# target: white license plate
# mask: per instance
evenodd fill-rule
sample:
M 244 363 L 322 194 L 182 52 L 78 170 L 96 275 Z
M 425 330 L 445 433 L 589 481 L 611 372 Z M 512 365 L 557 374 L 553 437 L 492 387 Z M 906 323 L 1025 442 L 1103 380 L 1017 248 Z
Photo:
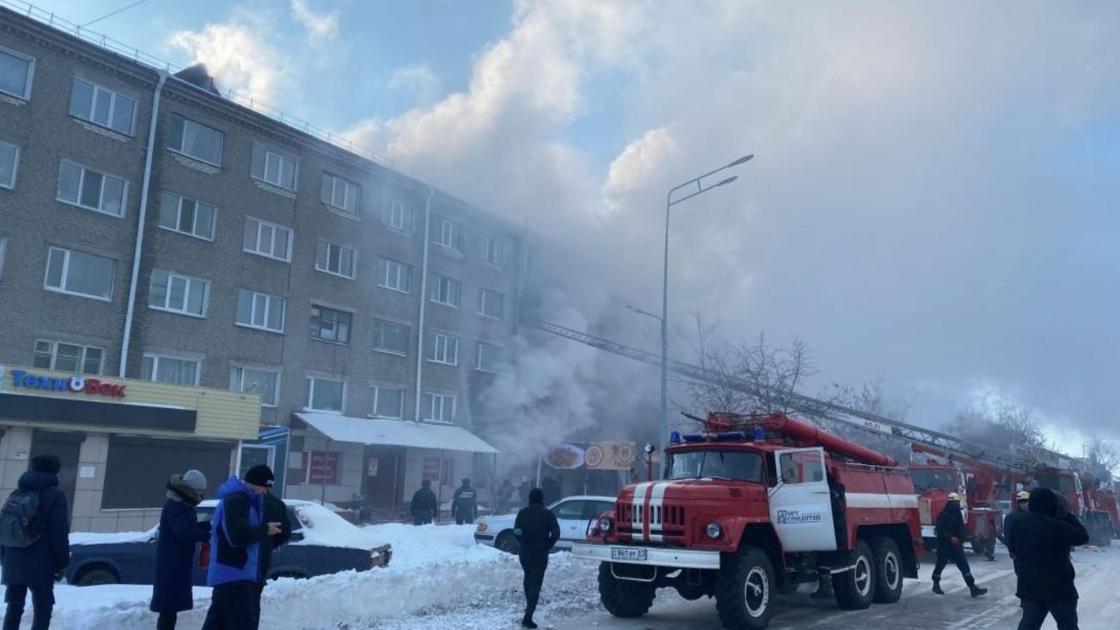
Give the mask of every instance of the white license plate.
M 625 548 L 611 547 L 611 559 L 622 561 L 638 561 L 643 562 L 647 561 L 648 555 L 647 549 L 641 548 Z

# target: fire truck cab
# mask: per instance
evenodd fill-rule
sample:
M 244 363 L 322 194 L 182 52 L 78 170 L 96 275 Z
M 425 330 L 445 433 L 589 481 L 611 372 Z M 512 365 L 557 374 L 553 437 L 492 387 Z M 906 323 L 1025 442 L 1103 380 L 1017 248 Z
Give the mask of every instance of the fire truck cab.
M 873 601 L 891 603 L 901 598 L 903 577 L 916 578 L 921 537 L 917 500 L 908 473 L 891 458 L 781 414 L 746 416 L 712 413 L 700 434 L 674 435 L 666 454 L 666 480 L 629 485 L 619 493 L 614 512 L 604 514 L 590 530 L 587 542 L 572 546 L 575 556 L 599 562 L 599 590 L 604 607 L 616 617 L 638 617 L 650 610 L 658 588 L 673 587 L 686 599 L 714 597 L 721 622 L 728 628 L 765 628 L 773 612 L 776 594 L 795 591 L 799 584 L 831 580 L 837 603 L 844 609 L 865 609 Z

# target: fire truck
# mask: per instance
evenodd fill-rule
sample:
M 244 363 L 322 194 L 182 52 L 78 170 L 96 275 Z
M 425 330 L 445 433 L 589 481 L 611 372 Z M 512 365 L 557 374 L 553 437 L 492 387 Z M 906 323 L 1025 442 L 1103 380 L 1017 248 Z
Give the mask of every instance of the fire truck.
M 600 562 L 598 584 L 603 606 L 616 617 L 638 617 L 650 610 L 658 588 L 674 588 L 686 599 L 714 597 L 721 622 L 728 628 L 766 628 L 775 607 L 775 594 L 795 591 L 800 584 L 830 580 L 840 608 L 863 609 L 875 602 L 892 603 L 900 599 L 904 578 L 916 578 L 921 537 L 917 500 L 908 474 L 893 458 L 781 414 L 745 416 L 712 412 L 698 434 L 674 434 L 666 451 L 666 480 L 628 485 L 618 495 L 614 512 L 605 514 L 591 527 L 587 541 L 573 545 L 574 556 Z
M 1078 516 L 1090 534 L 1090 545 L 1109 546 L 1115 532 L 1113 514 L 1115 501 L 1109 501 L 1107 486 L 1111 485 L 1111 480 L 1084 470 L 1085 463 L 1050 450 L 1039 449 L 1032 454 L 1040 463 L 1034 474 L 1034 484 L 1051 489 L 1062 495 L 1070 512 Z
M 1020 469 L 1011 465 L 990 463 L 974 458 L 966 457 L 912 442 L 911 477 L 919 497 L 919 507 L 922 523 L 922 533 L 927 551 L 935 548 L 934 522 L 946 505 L 949 492 L 958 492 L 961 496 L 961 510 L 973 551 L 980 556 L 994 553 L 997 540 L 1001 538 L 1004 513 L 1000 506 L 1000 502 L 1010 502 L 1015 491 L 1023 486 L 1025 479 Z

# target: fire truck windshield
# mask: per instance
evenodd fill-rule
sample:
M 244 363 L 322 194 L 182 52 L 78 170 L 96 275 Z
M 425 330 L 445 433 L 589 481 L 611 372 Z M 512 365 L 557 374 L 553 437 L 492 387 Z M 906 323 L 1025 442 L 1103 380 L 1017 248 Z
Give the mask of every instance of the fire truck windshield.
M 911 475 L 915 490 L 920 493 L 932 490 L 939 490 L 947 492 L 959 491 L 960 481 L 959 474 L 953 470 L 912 468 Z
M 1044 475 L 1037 475 L 1037 481 L 1040 486 L 1062 493 L 1071 493 L 1077 491 L 1075 480 L 1072 476 L 1054 475 Z
M 763 483 L 763 462 L 761 454 L 750 452 L 711 450 L 677 453 L 671 454 L 670 475 L 671 480 L 707 478 L 746 481 Z

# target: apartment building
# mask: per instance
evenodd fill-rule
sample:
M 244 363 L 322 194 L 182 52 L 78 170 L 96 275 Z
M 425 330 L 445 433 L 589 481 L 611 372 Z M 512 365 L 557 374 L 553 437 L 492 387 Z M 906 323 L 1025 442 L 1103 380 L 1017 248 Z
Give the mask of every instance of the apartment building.
M 262 461 L 274 465 L 286 496 L 339 502 L 360 501 L 389 510 L 399 507 L 424 477 L 448 493 L 460 478 L 489 471 L 495 451 L 473 431 L 477 397 L 501 368 L 504 350 L 516 329 L 526 248 L 517 228 L 436 188 L 224 97 L 201 66 L 167 74 L 35 19 L 0 8 L 0 363 L 68 374 L 109 375 L 191 388 L 218 388 L 260 395 L 261 440 L 243 440 L 233 456 L 232 472 Z M 56 439 L 61 427 L 47 420 L 11 428 L 0 405 L 1 442 Z

